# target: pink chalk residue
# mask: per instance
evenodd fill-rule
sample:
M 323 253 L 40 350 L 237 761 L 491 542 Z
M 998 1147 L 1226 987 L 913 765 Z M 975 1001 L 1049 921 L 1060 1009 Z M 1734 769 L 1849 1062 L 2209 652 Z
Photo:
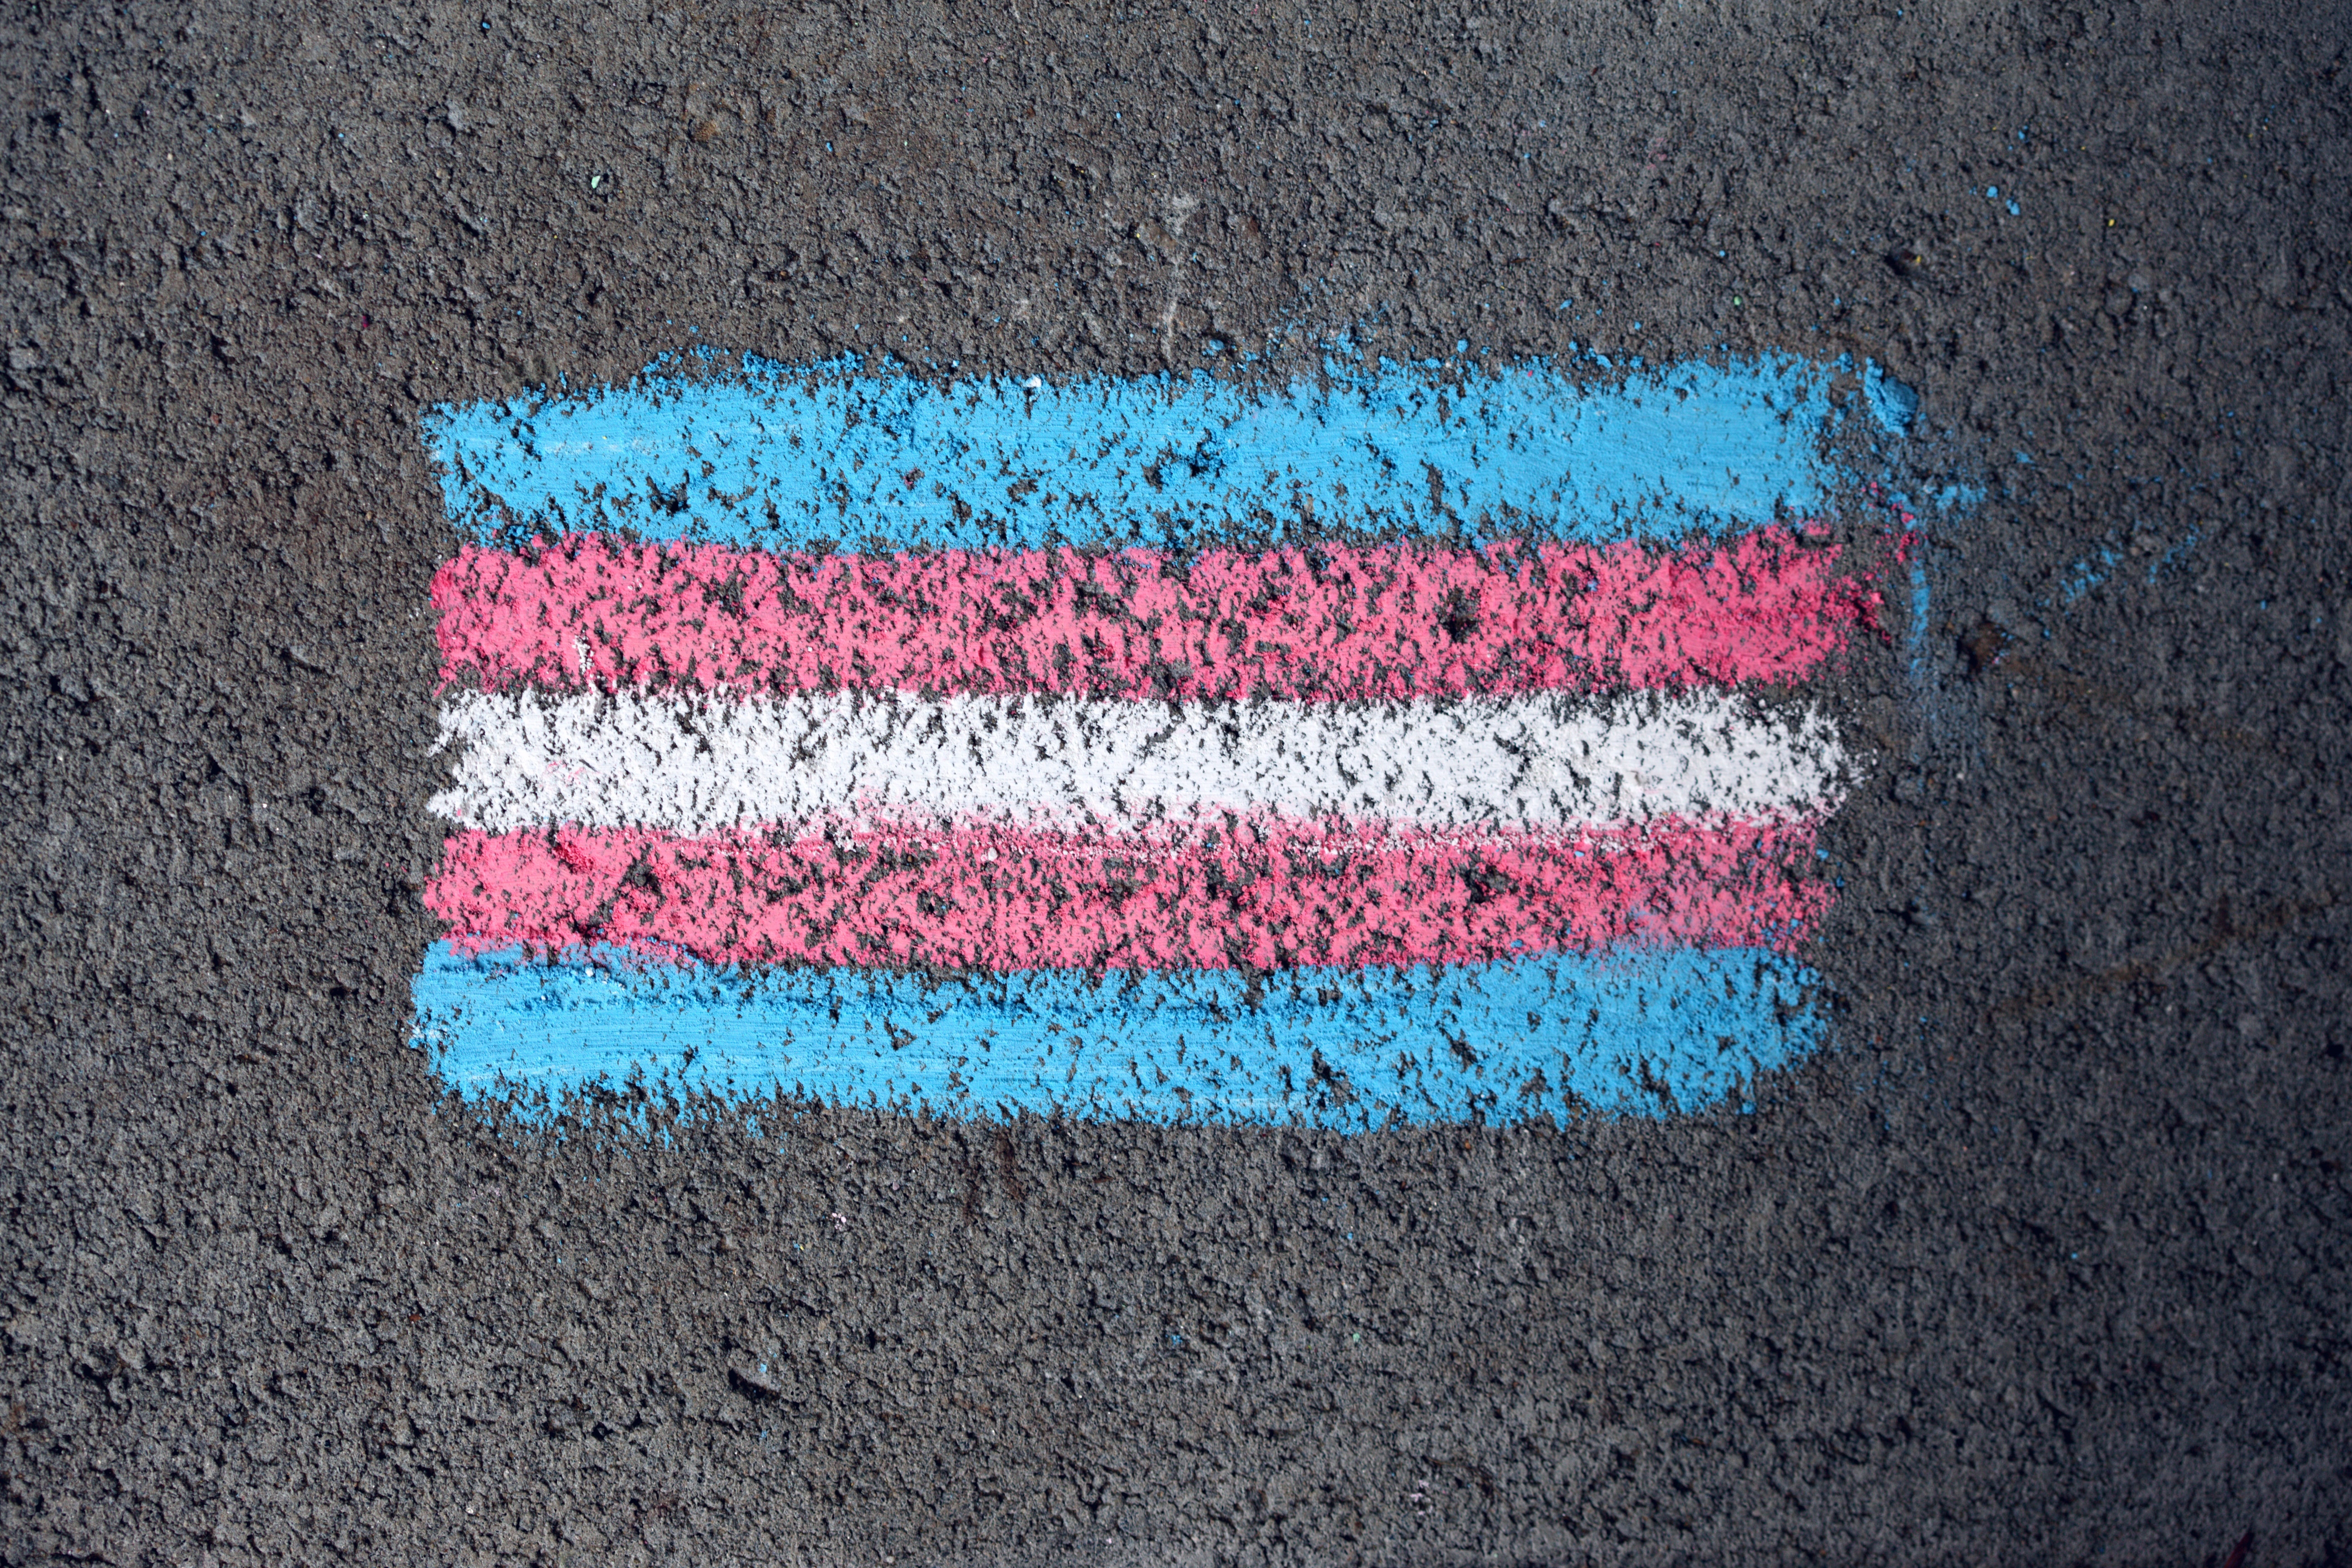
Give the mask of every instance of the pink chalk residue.
M 1799 680 L 1874 616 L 1877 594 L 1835 572 L 1839 551 L 1814 533 L 1771 526 L 1722 546 L 1658 552 L 1638 546 L 1511 542 L 1469 551 L 1417 543 L 1195 552 L 954 552 L 874 556 L 789 554 L 579 535 L 531 555 L 467 546 L 438 571 L 433 587 L 446 682 L 496 689 L 521 681 L 561 689 L 660 686 L 777 691 L 849 688 L 976 693 L 1029 691 L 1151 698 L 1391 699 L 1538 690 Z
M 650 830 L 540 830 L 454 834 L 424 898 L 461 950 L 612 943 L 725 963 L 810 963 L 961 969 L 1370 966 L 1473 963 L 1634 943 L 1793 947 L 1829 907 L 1832 889 L 1800 870 L 1811 859 L 1814 821 L 1665 822 L 1631 829 L 1559 831 L 1427 829 L 1281 819 L 1244 819 L 1132 835 L 1043 832 L 989 823 L 930 828 L 829 824 L 682 838 Z

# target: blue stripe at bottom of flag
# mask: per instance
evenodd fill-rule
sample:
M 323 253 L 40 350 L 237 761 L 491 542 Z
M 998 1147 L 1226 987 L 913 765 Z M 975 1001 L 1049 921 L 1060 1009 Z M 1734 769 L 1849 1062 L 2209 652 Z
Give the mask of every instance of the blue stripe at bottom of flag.
M 1802 1057 L 1822 1043 L 1827 1022 L 1807 998 L 1819 976 L 1794 959 L 1762 949 L 1654 949 L 1412 970 L 1297 969 L 1255 977 L 1234 971 L 1032 971 L 940 981 L 898 972 L 815 969 L 743 974 L 602 948 L 547 963 L 511 950 L 467 958 L 445 942 L 434 946 L 414 984 L 417 1041 L 460 1095 L 544 1090 L 551 1101 L 595 1085 L 645 1084 L 752 1102 L 774 1095 L 965 1118 L 1066 1114 L 1081 1120 L 1311 1126 L 1353 1131 L 1402 1123 L 1512 1122 L 1592 1110 L 1659 1116 L 1720 1104 L 1751 1074 Z

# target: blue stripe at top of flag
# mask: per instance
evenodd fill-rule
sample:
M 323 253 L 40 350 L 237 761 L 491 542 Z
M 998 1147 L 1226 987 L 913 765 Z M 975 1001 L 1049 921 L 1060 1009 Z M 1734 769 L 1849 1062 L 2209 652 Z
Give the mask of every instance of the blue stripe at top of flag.
M 1655 1116 L 1719 1105 L 1756 1070 L 1778 1067 L 1816 1048 L 1827 1022 L 1805 999 L 1819 978 L 1796 960 L 1757 948 L 1656 949 L 1402 971 L 1307 968 L 1252 977 L 1234 971 L 1129 972 L 1025 971 L 941 982 L 889 971 L 796 970 L 747 977 L 692 963 L 661 963 L 611 948 L 543 963 L 512 950 L 470 958 L 436 943 L 414 984 L 417 1040 L 461 1095 L 543 1088 L 553 1100 L 601 1081 L 615 1088 L 633 1079 L 744 1100 L 774 1093 L 961 1117 L 1066 1113 L 1086 1119 L 1372 1129 L 1397 1122 L 1517 1121 L 1584 1109 Z
M 575 395 L 438 407 L 424 422 L 453 520 L 478 542 L 519 544 L 534 536 L 600 530 L 778 550 L 1083 546 L 1178 548 L 1346 531 L 1381 536 L 1666 541 L 1749 527 L 1821 505 L 1832 476 L 1821 447 L 1832 419 L 1827 367 L 1784 355 L 1641 370 L 1604 384 L 1584 384 L 1539 361 L 1447 380 L 1387 362 L 1259 392 L 1208 376 L 961 381 L 946 389 L 907 374 L 865 374 L 854 357 L 798 368 L 749 357 L 741 371 L 690 380 L 655 367 L 631 385 Z

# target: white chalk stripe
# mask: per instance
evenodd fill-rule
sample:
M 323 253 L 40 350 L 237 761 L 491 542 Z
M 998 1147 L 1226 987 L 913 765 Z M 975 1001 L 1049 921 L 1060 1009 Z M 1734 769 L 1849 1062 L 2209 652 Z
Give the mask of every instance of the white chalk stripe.
M 757 699 L 588 694 L 558 697 L 528 691 L 456 695 L 442 709 L 443 747 L 457 746 L 454 787 L 435 797 L 432 809 L 459 824 L 493 832 L 562 822 L 594 827 L 647 826 L 691 836 L 724 827 L 835 818 L 952 822 L 985 818 L 1027 824 L 1119 828 L 1234 813 L 1451 825 L 1571 826 L 1820 811 L 1835 805 L 1846 763 L 1833 724 L 1813 710 L 1772 718 L 1729 694 L 1636 695 L 1599 702 L 1548 693 L 1502 699 L 1349 704 L 1092 702 L 1024 696 L 960 696 L 936 700 L 884 693 L 804 694 Z

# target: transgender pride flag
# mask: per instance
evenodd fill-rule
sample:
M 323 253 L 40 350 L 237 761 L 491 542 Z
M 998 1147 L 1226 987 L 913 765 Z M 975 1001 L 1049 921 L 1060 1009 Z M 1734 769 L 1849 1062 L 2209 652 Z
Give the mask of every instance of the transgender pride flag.
M 1334 1126 L 1700 1107 L 1820 1041 L 1801 948 L 1832 894 L 1812 870 L 1817 827 L 1839 802 L 1846 765 L 1834 724 L 1805 689 L 1871 605 L 1806 517 L 1824 502 L 1825 373 L 1783 360 L 1643 373 L 1589 390 L 1541 365 L 1444 381 L 1392 365 L 1259 394 L 1213 380 L 930 383 L 838 363 L 668 379 L 566 400 L 442 409 L 426 426 L 463 544 L 436 577 L 449 837 L 425 898 L 448 929 L 415 984 L 419 1038 L 461 1090 L 645 1081 L 981 1116 L 1019 1113 Z

